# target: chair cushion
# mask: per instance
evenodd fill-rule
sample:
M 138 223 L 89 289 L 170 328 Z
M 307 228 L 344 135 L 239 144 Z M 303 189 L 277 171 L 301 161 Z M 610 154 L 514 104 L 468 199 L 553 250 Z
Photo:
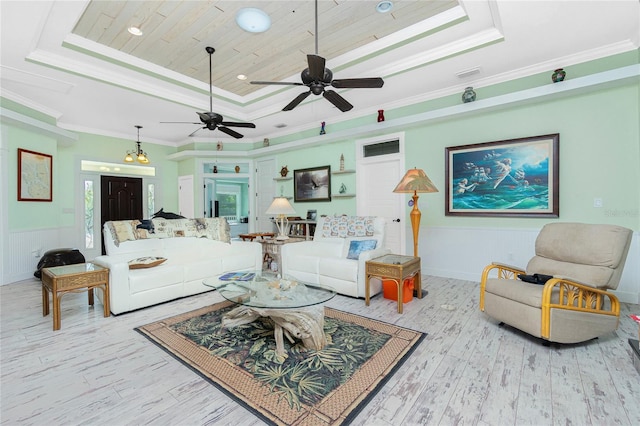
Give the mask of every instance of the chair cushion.
M 519 302 L 532 307 L 541 308 L 542 292 L 543 287 L 541 285 L 529 283 L 517 280 L 507 279 L 489 278 L 486 282 L 485 292 L 495 294 L 505 298 Z

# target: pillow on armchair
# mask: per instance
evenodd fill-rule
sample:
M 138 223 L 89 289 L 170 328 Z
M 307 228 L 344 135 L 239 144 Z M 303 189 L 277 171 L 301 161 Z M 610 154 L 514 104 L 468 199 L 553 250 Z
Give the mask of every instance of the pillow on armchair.
M 376 248 L 377 242 L 376 240 L 350 240 L 349 250 L 347 256 L 348 259 L 358 260 L 360 253 L 364 251 L 374 250 Z

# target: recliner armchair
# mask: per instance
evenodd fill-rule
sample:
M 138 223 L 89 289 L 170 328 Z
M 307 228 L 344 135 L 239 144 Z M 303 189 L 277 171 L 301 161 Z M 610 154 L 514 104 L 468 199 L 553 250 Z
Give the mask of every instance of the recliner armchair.
M 483 271 L 480 286 L 480 309 L 493 318 L 534 336 L 551 342 L 566 343 L 583 342 L 616 330 L 618 326 L 620 307 L 617 297 L 609 291 L 617 289 L 631 241 L 632 231 L 621 226 L 574 223 L 550 223 L 542 228 L 535 242 L 535 255 L 528 263 L 526 270 L 498 263 L 489 264 Z M 541 274 L 554 276 L 543 285 L 524 282 L 517 278 L 519 274 Z

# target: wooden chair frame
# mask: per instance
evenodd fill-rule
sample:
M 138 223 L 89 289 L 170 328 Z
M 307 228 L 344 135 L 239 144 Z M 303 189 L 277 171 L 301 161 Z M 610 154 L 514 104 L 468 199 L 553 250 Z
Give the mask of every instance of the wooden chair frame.
M 612 316 L 619 318 L 620 312 L 620 304 L 618 298 L 611 293 L 565 277 L 553 277 L 542 286 L 542 299 L 541 336 L 545 339 L 549 339 L 551 326 L 550 321 L 551 309 L 558 309 Z M 517 275 L 526 273 L 522 269 L 508 265 L 494 262 L 483 269 L 480 287 L 480 309 L 484 312 L 484 301 L 486 282 L 491 272 L 496 270 L 498 279 L 518 279 Z M 557 289 L 559 303 L 552 303 L 552 293 Z M 604 302 L 609 301 L 609 306 Z

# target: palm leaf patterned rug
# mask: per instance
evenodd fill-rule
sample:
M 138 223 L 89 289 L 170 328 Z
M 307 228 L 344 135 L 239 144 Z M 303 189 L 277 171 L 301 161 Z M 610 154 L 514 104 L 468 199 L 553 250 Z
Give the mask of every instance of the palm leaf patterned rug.
M 135 328 L 142 334 L 206 379 L 267 423 L 279 425 L 348 425 L 358 413 L 410 355 L 426 334 L 379 321 L 325 307 L 325 334 L 328 344 L 321 350 L 307 350 L 299 342 L 291 343 L 285 339 L 286 356 L 277 355 L 272 323 L 269 318 L 262 318 L 250 324 L 225 329 L 221 327 L 221 316 L 236 306 L 227 301 Z

